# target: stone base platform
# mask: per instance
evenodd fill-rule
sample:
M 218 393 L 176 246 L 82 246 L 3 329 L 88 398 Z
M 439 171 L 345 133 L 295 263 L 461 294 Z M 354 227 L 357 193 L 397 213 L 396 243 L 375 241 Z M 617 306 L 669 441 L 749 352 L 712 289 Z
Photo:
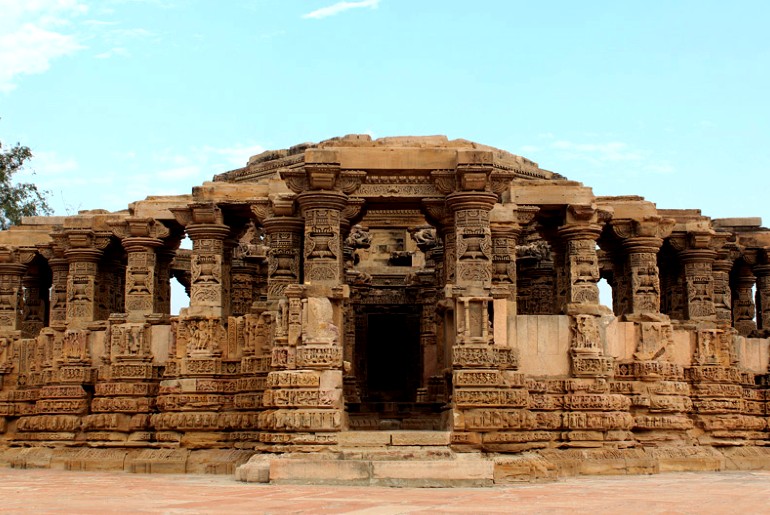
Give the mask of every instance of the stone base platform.
M 255 451 L 231 450 L 144 449 L 108 448 L 87 448 L 79 447 L 65 448 L 27 447 L 25 448 L 9 448 L 0 451 L 0 466 L 24 469 L 46 468 L 62 470 L 93 471 L 122 471 L 134 473 L 205 474 L 233 474 L 236 468 L 249 460 Z
M 716 471 L 770 470 L 770 447 L 752 446 L 735 447 L 681 446 L 614 449 L 540 449 L 517 454 L 502 454 L 454 451 L 449 447 L 450 433 L 438 431 L 351 431 L 339 433 L 339 443 L 320 452 L 258 453 L 253 450 L 193 450 L 165 448 L 154 449 L 77 447 L 61 448 L 35 447 L 15 447 L 0 449 L 0 467 L 31 469 L 36 468 L 87 471 L 122 471 L 134 473 L 211 474 L 234 475 L 239 481 L 278 484 L 362 485 L 409 487 L 479 487 L 527 482 L 555 481 L 561 478 L 585 475 L 621 475 Z
M 465 453 L 452 451 L 448 446 L 449 432 L 424 431 L 358 432 L 341 433 L 339 446 L 324 453 L 287 453 L 278 455 L 256 454 L 245 464 L 236 469 L 236 479 L 241 481 L 280 484 L 366 485 L 373 486 L 424 487 L 478 487 L 526 482 L 554 481 L 560 478 L 584 475 L 623 475 L 685 472 L 751 470 L 770 469 L 770 447 L 660 447 L 613 449 L 542 449 L 517 454 Z

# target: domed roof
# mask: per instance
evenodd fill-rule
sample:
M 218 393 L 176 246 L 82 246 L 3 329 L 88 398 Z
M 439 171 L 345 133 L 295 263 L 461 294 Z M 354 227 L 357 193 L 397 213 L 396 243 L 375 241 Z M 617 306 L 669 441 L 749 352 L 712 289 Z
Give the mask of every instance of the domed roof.
M 425 171 L 454 169 L 460 155 L 473 153 L 472 159 L 482 165 L 513 172 L 516 177 L 527 179 L 558 179 L 562 176 L 539 168 L 536 162 L 503 150 L 462 139 L 449 140 L 446 136 L 404 136 L 373 139 L 367 134 L 352 134 L 322 141 L 318 143 L 303 143 L 283 150 L 270 150 L 251 157 L 245 167 L 216 175 L 213 181 L 238 182 L 247 181 L 252 182 L 274 177 L 281 171 L 303 166 L 309 154 L 319 151 L 329 153 L 342 170 L 362 170 L 385 173 L 396 171 L 413 174 Z

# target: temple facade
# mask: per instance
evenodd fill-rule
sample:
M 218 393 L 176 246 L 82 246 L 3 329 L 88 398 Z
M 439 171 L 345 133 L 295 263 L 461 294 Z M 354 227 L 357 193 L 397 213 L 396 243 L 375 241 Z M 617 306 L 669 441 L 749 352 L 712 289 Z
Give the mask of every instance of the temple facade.
M 210 450 L 206 469 L 275 453 L 331 453 L 387 433 L 389 449 L 401 434 L 439 444 L 451 452 L 508 454 L 595 449 L 611 452 L 665 449 L 682 457 L 696 449 L 748 456 L 768 444 L 768 367 L 770 343 L 770 233 L 757 218 L 711 219 L 695 209 L 657 209 L 655 204 L 637 196 L 603 197 L 522 157 L 476 143 L 437 136 L 381 138 L 353 135 L 253 156 L 245 167 L 223 173 L 185 195 L 150 197 L 117 212 L 93 210 L 66 217 L 30 217 L 0 235 L 0 463 L 31 467 L 34 456 L 82 469 L 93 454 L 104 467 L 131 457 L 133 470 L 151 470 L 153 464 L 187 460 L 181 470 L 197 470 L 189 461 L 193 451 Z M 171 280 L 183 284 L 190 306 L 171 316 Z M 612 307 L 600 304 L 599 282 L 612 290 Z M 186 235 L 193 248 L 179 248 Z

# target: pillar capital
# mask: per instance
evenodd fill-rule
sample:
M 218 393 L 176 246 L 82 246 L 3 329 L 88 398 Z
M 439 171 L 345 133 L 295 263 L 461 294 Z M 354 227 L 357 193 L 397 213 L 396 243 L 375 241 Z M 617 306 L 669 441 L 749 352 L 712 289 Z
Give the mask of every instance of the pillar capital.
M 146 238 L 156 240 L 160 240 L 170 235 L 170 229 L 160 222 L 152 218 L 140 217 L 129 217 L 120 221 L 108 222 L 112 230 L 113 234 L 122 240 L 133 238 Z
M 297 195 L 296 199 L 299 204 L 303 214 L 308 210 L 315 209 L 331 209 L 340 212 L 346 207 L 348 200 L 347 194 L 337 191 L 330 190 L 326 191 L 306 191 Z
M 104 231 L 95 231 L 91 229 L 79 229 L 64 229 L 53 233 L 52 237 L 57 245 L 64 249 L 64 255 L 69 263 L 80 262 L 87 262 L 96 263 L 101 257 L 104 250 L 110 242 L 112 233 Z
M 296 194 L 292 193 L 282 193 L 274 196 L 257 199 L 250 204 L 250 210 L 259 223 L 263 225 L 267 219 L 274 217 L 291 217 L 296 216 Z
M 453 211 L 477 209 L 477 210 L 490 211 L 498 200 L 497 194 L 491 192 L 481 191 L 456 191 L 446 196 L 446 204 L 449 209 Z
M 669 242 L 674 249 L 678 251 L 679 256 L 683 263 L 710 262 L 717 258 L 718 252 L 724 245 L 731 235 L 727 233 L 718 233 L 712 230 L 700 230 L 696 231 L 674 231 L 668 239 Z
M 295 193 L 300 193 L 310 190 L 336 190 L 346 194 L 350 194 L 357 190 L 366 176 L 366 172 L 358 170 L 342 170 L 340 165 L 338 151 L 334 149 L 317 149 L 307 149 L 305 153 L 304 166 L 300 168 L 283 170 L 279 173 L 288 187 Z
M 609 223 L 612 230 L 615 235 L 622 240 L 641 238 L 664 239 L 670 235 L 676 223 L 675 219 L 665 218 L 658 216 L 647 216 L 637 219 L 625 218 L 613 218 Z

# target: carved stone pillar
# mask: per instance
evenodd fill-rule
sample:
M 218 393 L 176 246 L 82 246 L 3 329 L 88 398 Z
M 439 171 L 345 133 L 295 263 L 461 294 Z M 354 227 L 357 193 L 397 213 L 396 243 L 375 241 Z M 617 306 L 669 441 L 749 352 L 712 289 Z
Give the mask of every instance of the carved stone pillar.
M 754 286 L 756 282 L 756 278 L 753 274 L 749 266 L 745 265 L 739 269 L 739 270 L 733 282 L 733 300 L 732 304 L 733 324 L 737 331 L 743 336 L 747 336 L 757 329 L 754 293 Z
M 35 254 L 34 250 L 25 251 L 8 245 L 1 245 L 0 250 L 0 332 L 16 331 L 21 329 L 23 297 L 22 280 L 29 264 Z
M 304 219 L 295 216 L 294 195 L 279 195 L 271 201 L 266 199 L 256 203 L 251 206 L 252 211 L 264 229 L 266 234 L 268 247 L 267 254 L 267 292 L 268 300 L 279 299 L 282 295 L 287 285 L 300 283 L 301 277 L 301 260 L 302 244 L 304 229 Z
M 684 305 L 684 314 L 686 320 L 716 321 L 713 264 L 717 256 L 717 250 L 723 245 L 727 235 L 720 235 L 711 231 L 694 231 L 685 233 L 676 233 L 671 236 L 670 241 L 673 247 L 678 250 L 683 269 L 683 277 L 686 297 Z
M 26 338 L 35 338 L 45 326 L 46 313 L 48 308 L 47 301 L 41 294 L 41 290 L 45 289 L 45 285 L 41 283 L 41 278 L 36 267 L 30 267 L 23 279 L 24 294 L 22 318 L 22 336 Z
M 269 300 L 281 297 L 287 285 L 300 283 L 302 241 L 304 228 L 304 222 L 301 218 L 285 216 L 266 218 L 264 225 L 269 240 L 268 261 L 267 291 Z
M 437 271 L 438 280 L 440 285 L 451 284 L 455 283 L 456 239 L 454 224 L 454 218 L 452 213 L 446 206 L 445 199 L 443 198 L 429 198 L 423 200 L 423 204 L 427 213 L 437 224 L 436 233 L 439 245 L 432 251 Z
M 126 259 L 118 253 L 111 253 L 102 258 L 98 264 L 97 287 L 97 320 L 107 320 L 112 313 L 122 313 L 126 311 L 125 304 L 126 266 Z
M 97 319 L 99 313 L 97 293 L 98 264 L 102 255 L 110 240 L 110 233 L 104 232 L 97 232 L 87 229 L 69 229 L 53 236 L 65 249 L 65 256 L 69 265 L 67 280 L 67 303 L 66 320 L 68 329 L 85 329 L 88 324 Z
M 564 273 L 563 285 L 565 296 L 560 311 L 564 313 L 599 313 L 599 292 L 597 284 L 600 278 L 596 245 L 596 241 L 601 232 L 599 214 L 594 206 L 588 205 L 570 205 L 567 209 L 566 223 L 558 229 L 558 235 L 561 240 L 562 245 Z
M 343 221 L 343 210 L 348 204 L 348 195 L 357 190 L 366 175 L 363 171 L 341 169 L 337 151 L 332 149 L 307 149 L 305 153 L 304 167 L 282 171 L 281 176 L 292 191 L 298 194 L 296 198 L 304 218 L 303 281 L 305 285 L 334 286 L 344 283 L 344 266 L 341 225 Z
M 344 193 L 333 191 L 309 191 L 298 195 L 297 200 L 301 208 L 304 219 L 304 241 L 303 254 L 304 284 L 312 285 L 334 286 L 343 282 L 343 258 L 341 245 L 340 228 L 341 213 L 347 202 L 347 197 Z
M 48 321 L 49 326 L 53 328 L 64 328 L 66 320 L 67 278 L 69 267 L 68 263 L 64 255 L 64 249 L 58 245 L 51 244 L 38 247 L 39 252 L 47 261 L 52 273 L 52 281 L 50 295 Z
M 253 304 L 257 299 L 257 281 L 259 264 L 264 258 L 266 249 L 262 242 L 263 235 L 254 222 L 249 221 L 238 236 L 237 245 L 233 248 L 231 266 L 231 314 L 237 316 L 249 313 Z
M 188 316 L 206 316 L 225 317 L 229 314 L 230 302 L 230 263 L 225 241 L 230 234 L 230 227 L 224 224 L 221 210 L 214 203 L 197 203 L 181 209 L 172 209 L 177 220 L 182 224 L 193 243 L 191 259 L 191 295 Z
M 714 298 L 716 317 L 717 322 L 726 326 L 732 325 L 733 316 L 732 313 L 732 293 L 730 287 L 730 273 L 733 267 L 734 262 L 739 256 L 739 251 L 733 242 L 722 248 L 712 266 L 714 281 Z
M 640 220 L 622 219 L 612 220 L 611 226 L 616 236 L 621 239 L 621 244 L 627 255 L 625 271 L 628 277 L 625 279 L 629 288 L 627 299 L 627 307 L 629 315 L 654 314 L 660 313 L 661 289 L 659 273 L 657 262 L 657 254 L 665 238 L 670 234 L 675 222 L 671 219 L 663 219 L 657 215 Z
M 458 163 L 455 171 L 434 171 L 431 175 L 437 189 L 446 195 L 446 211 L 453 216 L 449 220 L 429 199 L 425 203 L 434 219 L 442 221 L 446 288 L 444 292 L 453 298 L 444 312 L 445 326 L 453 330 L 446 342 L 451 345 L 452 391 L 452 443 L 459 448 L 494 446 L 494 438 L 489 435 L 503 428 L 518 429 L 527 417 L 528 392 L 521 387 L 520 376 L 516 373 L 518 354 L 507 342 L 507 309 L 509 294 L 516 290 L 515 258 L 509 262 L 503 257 L 504 249 L 515 256 L 516 221 L 505 208 L 500 208 L 495 218 L 498 240 L 499 258 L 495 269 L 491 212 L 510 183 L 510 174 L 494 167 L 491 153 L 483 151 L 460 151 L 457 156 Z
M 462 287 L 488 290 L 492 283 L 492 242 L 489 212 L 497 201 L 497 195 L 490 192 L 461 191 L 453 193 L 447 196 L 447 205 L 454 214 L 454 231 L 456 244 L 455 279 L 455 284 Z
M 493 270 L 492 283 L 496 285 L 509 285 L 512 297 L 515 299 L 516 291 L 516 251 L 517 239 L 520 232 L 520 228 L 516 222 L 512 220 L 500 220 L 494 217 L 490 223 L 492 243 L 492 266 Z
M 156 250 L 164 244 L 161 238 L 169 236 L 169 229 L 152 219 L 138 218 L 129 218 L 123 222 L 112 224 L 113 232 L 121 239 L 123 246 L 127 253 L 127 265 L 125 277 L 125 307 L 129 321 L 143 321 L 147 315 L 158 312 L 160 295 L 157 273 L 157 266 L 158 262 Z

